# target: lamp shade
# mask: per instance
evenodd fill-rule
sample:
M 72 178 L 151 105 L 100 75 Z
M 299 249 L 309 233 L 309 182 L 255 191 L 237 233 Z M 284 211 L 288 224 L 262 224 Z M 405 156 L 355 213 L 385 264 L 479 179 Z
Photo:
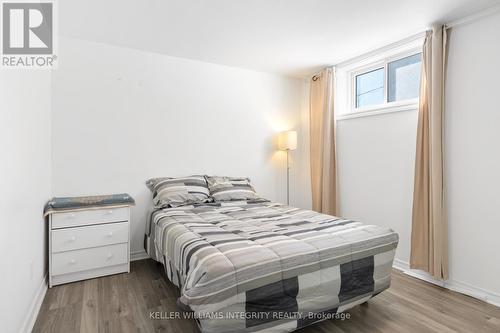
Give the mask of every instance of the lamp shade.
M 295 131 L 285 131 L 280 133 L 279 132 L 278 141 L 278 146 L 280 150 L 295 150 L 297 147 L 297 132 Z

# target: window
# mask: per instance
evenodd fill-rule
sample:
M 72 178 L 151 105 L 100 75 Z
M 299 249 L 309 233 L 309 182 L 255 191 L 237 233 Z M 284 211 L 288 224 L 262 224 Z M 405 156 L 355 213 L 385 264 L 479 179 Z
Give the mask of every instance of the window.
M 419 94 L 420 73 L 421 65 L 421 55 L 420 53 L 397 60 L 388 63 L 388 102 L 391 102 L 410 99 L 418 98 Z
M 356 76 L 356 108 L 364 107 L 373 105 L 382 104 L 384 101 L 384 68 L 379 68 L 366 73 L 360 74 Z
M 415 103 L 419 95 L 420 76 L 421 64 L 421 53 L 416 51 L 384 59 L 372 65 L 356 71 L 352 71 L 351 77 L 353 90 L 352 95 L 352 113 L 368 111 L 407 104 Z

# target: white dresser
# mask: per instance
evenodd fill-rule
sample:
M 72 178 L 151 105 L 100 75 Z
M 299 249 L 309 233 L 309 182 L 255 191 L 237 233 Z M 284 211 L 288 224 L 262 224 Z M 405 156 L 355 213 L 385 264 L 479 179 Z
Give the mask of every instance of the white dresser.
M 130 206 L 110 208 L 100 207 L 64 212 L 54 212 L 49 215 L 49 287 L 65 283 L 107 275 L 130 271 L 129 229 L 130 221 Z

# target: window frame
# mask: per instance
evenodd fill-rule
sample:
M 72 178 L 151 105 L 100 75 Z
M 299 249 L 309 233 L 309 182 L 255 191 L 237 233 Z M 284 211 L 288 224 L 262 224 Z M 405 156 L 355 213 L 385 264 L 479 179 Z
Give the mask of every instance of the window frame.
M 383 61 L 379 61 L 374 63 L 361 67 L 355 70 L 350 73 L 351 89 L 351 110 L 353 110 L 356 112 L 361 112 L 365 109 L 370 109 L 377 106 L 387 104 L 386 92 L 387 94 L 387 74 L 386 63 Z M 382 104 L 372 105 L 373 106 L 357 107 L 356 105 L 357 100 L 356 81 L 357 76 L 369 73 L 380 69 L 383 69 L 383 78 L 384 90 L 383 94 L 384 96 L 384 101 Z M 355 111 L 360 109 L 361 111 Z
M 350 81 L 349 88 L 349 112 L 342 116 L 361 115 L 378 111 L 396 111 L 399 109 L 406 110 L 411 107 L 418 108 L 419 98 L 407 99 L 398 101 L 388 102 L 388 63 L 396 61 L 411 56 L 422 53 L 422 47 L 414 47 L 408 50 L 385 56 L 383 59 L 366 64 L 355 68 L 349 71 L 347 75 Z M 361 107 L 356 107 L 356 77 L 380 68 L 384 68 L 384 102 L 380 104 Z

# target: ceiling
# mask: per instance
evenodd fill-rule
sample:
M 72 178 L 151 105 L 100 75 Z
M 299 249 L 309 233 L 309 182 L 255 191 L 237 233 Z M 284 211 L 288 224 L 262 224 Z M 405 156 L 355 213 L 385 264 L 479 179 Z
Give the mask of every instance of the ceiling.
M 422 31 L 434 22 L 448 22 L 499 3 L 499 0 L 297 0 L 91 0 L 66 0 L 58 2 L 59 34 L 66 37 L 72 37 L 179 57 L 285 75 L 301 77 L 309 75 L 326 65 L 335 64 L 373 49 Z

